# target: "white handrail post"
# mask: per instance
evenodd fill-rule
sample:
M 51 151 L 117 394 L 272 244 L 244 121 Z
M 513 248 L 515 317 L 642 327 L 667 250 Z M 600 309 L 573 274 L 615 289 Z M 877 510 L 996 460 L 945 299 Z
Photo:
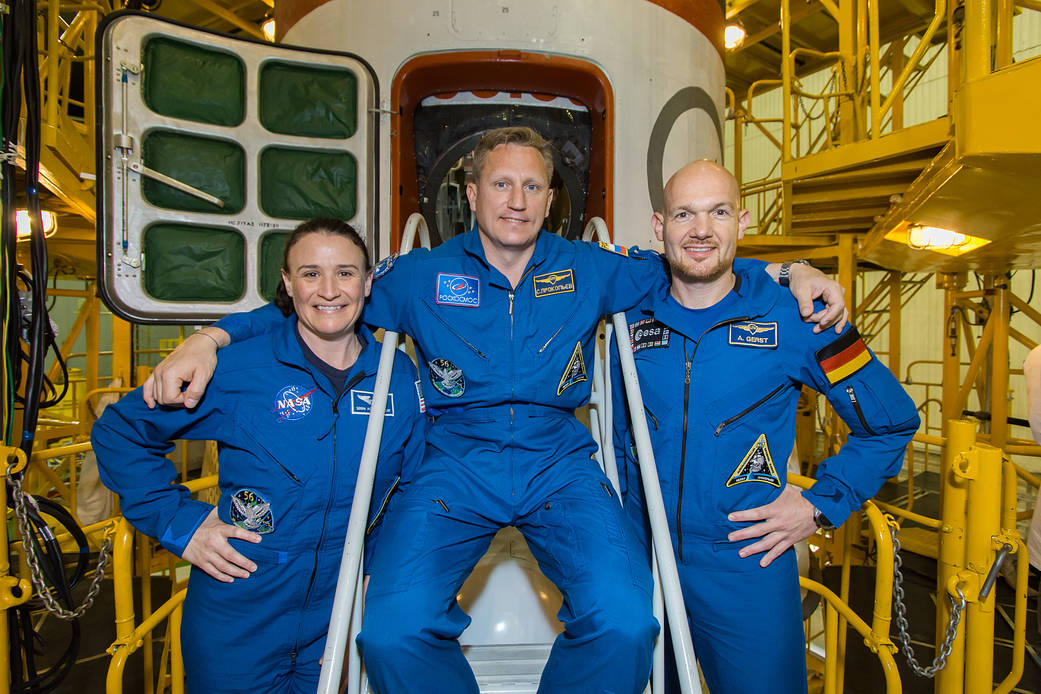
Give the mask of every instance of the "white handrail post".
M 700 680 L 685 610 L 676 561 L 645 416 L 643 403 L 625 316 L 621 312 L 612 316 L 623 377 L 643 483 L 646 509 L 650 521 L 654 550 L 660 573 L 666 612 L 673 643 L 682 694 L 701 694 Z
M 394 358 L 398 341 L 398 332 L 386 331 L 384 335 L 370 412 L 341 561 L 339 577 L 335 593 L 318 688 L 319 694 L 337 694 L 339 686 L 352 609 L 358 587 L 364 544 L 364 535 L 370 504 Z
M 395 353 L 400 338 L 397 332 L 385 331 L 367 426 L 334 598 L 318 687 L 317 694 L 337 694 L 353 616 L 361 614 L 362 598 L 364 539 L 370 505 Z M 423 247 L 430 248 L 428 228 L 422 214 L 414 213 L 408 219 L 404 228 L 400 247 L 405 254 L 412 248 L 417 232 Z M 350 686 L 353 691 L 361 686 L 360 660 L 352 637 L 350 662 L 358 671 L 350 673 Z M 360 618 L 355 622 L 351 637 L 355 636 L 360 627 Z

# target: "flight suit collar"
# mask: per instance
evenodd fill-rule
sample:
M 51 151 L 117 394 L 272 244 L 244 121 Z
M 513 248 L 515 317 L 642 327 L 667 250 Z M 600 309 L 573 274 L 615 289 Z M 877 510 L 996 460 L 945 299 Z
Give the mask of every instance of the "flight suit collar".
M 484 265 L 489 272 L 489 283 L 495 285 L 500 285 L 508 289 L 512 288 L 506 277 L 488 262 L 480 237 L 476 222 L 471 230 L 462 236 L 462 247 L 464 251 Z M 548 247 L 551 241 L 549 232 L 542 228 L 537 236 L 535 248 L 523 275 L 527 275 L 531 269 L 541 264 L 546 258 L 548 254 Z
M 275 358 L 286 365 L 308 371 L 323 390 L 328 388 L 327 379 L 319 374 L 317 370 L 309 364 L 301 352 L 296 335 L 298 318 L 295 313 L 285 320 L 275 333 L 273 339 L 273 347 Z M 357 328 L 358 334 L 363 343 L 362 349 L 355 363 L 351 368 L 348 383 L 356 380 L 360 373 L 363 377 L 375 374 L 378 367 L 379 355 L 379 345 L 370 329 L 359 321 Z M 337 394 L 329 392 L 330 398 L 335 398 Z
M 769 312 L 776 304 L 782 291 L 789 291 L 779 287 L 768 274 L 757 266 L 746 271 L 735 268 L 735 285 L 732 291 L 737 297 L 725 311 L 720 311 L 718 316 L 714 316 L 713 325 L 738 320 L 748 320 L 757 318 Z M 669 301 L 669 286 L 666 286 L 641 312 L 668 326 L 672 330 L 683 334 L 684 327 L 687 323 L 684 317 L 683 307 L 674 301 Z M 698 339 L 700 335 L 687 335 L 692 339 Z

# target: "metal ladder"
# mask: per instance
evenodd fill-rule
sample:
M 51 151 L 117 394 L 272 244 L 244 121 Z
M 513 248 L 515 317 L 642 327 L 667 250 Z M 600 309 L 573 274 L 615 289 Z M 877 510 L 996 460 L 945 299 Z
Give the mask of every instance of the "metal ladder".
M 598 447 L 597 459 L 617 493 L 618 475 L 613 448 L 609 347 L 612 330 L 623 338 L 618 343 L 629 411 L 641 414 L 632 418 L 654 546 L 654 615 L 663 626 L 667 615 L 672 635 L 682 694 L 701 694 L 701 687 L 682 596 L 675 559 L 650 442 L 635 367 L 624 314 L 618 312 L 604 328 L 605 341 L 597 346 L 590 403 L 590 429 Z M 399 333 L 385 331 L 379 365 L 342 558 L 318 689 L 319 694 L 337 694 L 346 651 L 348 655 L 348 694 L 369 692 L 355 639 L 361 627 L 364 530 L 369 509 L 394 352 L 398 347 Z M 482 694 L 534 694 L 553 643 L 505 644 L 496 643 L 466 644 L 475 624 L 484 624 L 476 618 L 460 639 Z M 515 529 L 505 528 L 494 539 L 491 548 L 475 570 L 476 575 L 484 563 L 492 563 L 491 574 L 531 561 L 531 567 L 519 567 L 532 580 L 549 581 L 540 575 L 526 546 L 521 550 L 516 542 L 524 540 Z M 400 248 L 411 249 L 418 232 L 422 246 L 429 249 L 429 235 L 423 215 L 413 213 L 406 223 Z M 650 690 L 655 694 L 664 692 L 664 639 L 659 637 L 656 644 Z M 606 225 L 599 217 L 589 221 L 582 238 L 609 241 Z M 459 594 L 465 598 L 472 575 Z

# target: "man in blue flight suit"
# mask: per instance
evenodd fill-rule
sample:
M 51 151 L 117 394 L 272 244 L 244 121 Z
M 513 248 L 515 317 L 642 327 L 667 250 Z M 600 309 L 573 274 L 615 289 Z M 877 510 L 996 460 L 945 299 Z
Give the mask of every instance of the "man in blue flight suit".
M 651 615 L 649 567 L 633 552 L 634 537 L 606 478 L 593 459 L 594 442 L 573 411 L 588 401 L 590 385 L 586 366 L 593 357 L 596 324 L 602 315 L 631 307 L 667 282 L 660 256 L 605 244 L 575 243 L 541 230 L 551 202 L 552 157 L 550 144 L 529 128 L 503 128 L 488 132 L 474 152 L 474 182 L 466 187 L 477 228 L 430 251 L 419 249 L 386 259 L 377 267 L 372 294 L 364 318 L 368 323 L 411 334 L 427 377 L 427 408 L 432 420 L 425 457 L 409 490 L 392 504 L 368 569 L 371 576 L 360 643 L 371 682 L 377 692 L 476 693 L 479 689 L 456 639 L 470 621 L 454 600 L 456 593 L 501 526 L 520 528 L 541 568 L 563 593 L 565 632 L 557 639 L 541 679 L 540 692 L 643 692 L 648 676 L 657 624 Z M 213 345 L 196 339 L 150 380 L 161 402 L 193 401 L 205 383 Z M 207 333 L 223 343 L 262 330 L 274 316 L 268 308 L 225 318 Z M 805 278 L 803 297 L 828 292 L 827 324 L 843 313 L 840 289 L 814 270 Z M 761 263 L 748 263 L 741 271 L 764 276 Z
M 683 167 L 666 185 L 663 210 L 654 214 L 653 226 L 671 268 L 672 286 L 627 314 L 629 332 L 695 648 L 710 691 L 743 694 L 806 692 L 807 687 L 800 597 L 794 543 L 844 520 L 901 468 L 903 450 L 920 423 L 915 406 L 886 367 L 871 354 L 852 325 L 839 335 L 816 333 L 802 321 L 790 293 L 759 273 L 734 273 L 734 250 L 748 223 L 749 211 L 740 209 L 738 183 L 726 169 L 706 160 Z M 785 482 L 786 461 L 794 443 L 796 402 L 803 384 L 821 391 L 852 430 L 847 445 L 818 467 L 816 484 L 806 492 Z M 626 511 L 645 539 L 647 534 L 641 481 L 629 429 L 619 369 L 615 368 L 615 443 L 619 461 L 624 460 L 623 482 Z

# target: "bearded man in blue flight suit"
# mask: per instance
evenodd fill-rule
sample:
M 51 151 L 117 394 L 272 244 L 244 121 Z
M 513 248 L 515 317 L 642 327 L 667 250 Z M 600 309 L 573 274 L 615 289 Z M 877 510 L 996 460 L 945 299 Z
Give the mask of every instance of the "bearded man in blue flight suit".
M 541 230 L 551 202 L 552 148 L 529 128 L 503 128 L 487 132 L 474 153 L 474 181 L 466 187 L 477 228 L 430 251 L 419 249 L 386 259 L 377 267 L 365 322 L 412 335 L 426 379 L 429 426 L 425 457 L 408 491 L 392 502 L 367 570 L 370 575 L 360 647 L 375 692 L 477 693 L 477 683 L 456 639 L 470 622 L 454 597 L 500 527 L 514 525 L 523 533 L 543 572 L 559 587 L 565 599 L 560 615 L 566 630 L 555 643 L 541 679 L 540 692 L 642 692 L 647 682 L 657 625 L 650 612 L 651 576 L 606 477 L 592 458 L 596 445 L 573 411 L 587 402 L 590 390 L 587 368 L 595 347 L 595 331 L 600 316 L 629 308 L 667 283 L 659 255 L 602 244 L 572 242 Z M 214 345 L 207 340 L 187 341 L 149 381 L 161 403 L 192 402 L 207 380 Z M 264 308 L 225 318 L 207 333 L 222 343 L 268 329 L 278 315 Z M 839 287 L 812 268 L 804 279 L 803 299 L 826 292 L 830 310 L 810 317 L 828 323 L 844 313 Z M 770 281 L 757 262 L 740 269 Z
M 733 272 L 735 248 L 749 221 L 749 211 L 740 209 L 738 183 L 727 170 L 710 161 L 697 161 L 678 171 L 665 187 L 665 209 L 654 214 L 652 224 L 671 268 L 672 286 L 626 314 L 631 342 L 696 653 L 710 691 L 729 694 L 794 693 L 807 691 L 800 594 L 794 544 L 824 527 L 841 523 L 900 469 L 904 449 L 919 425 L 917 409 L 894 377 L 868 350 L 855 328 L 849 325 L 840 335 L 813 332 L 802 320 L 790 293 L 761 274 Z M 794 444 L 796 404 L 803 384 L 822 392 L 852 431 L 846 446 L 819 466 L 815 485 L 806 491 L 785 483 L 786 460 Z M 649 535 L 620 371 L 615 368 L 615 442 L 618 459 L 627 461 L 622 472 L 626 511 L 644 539 Z

